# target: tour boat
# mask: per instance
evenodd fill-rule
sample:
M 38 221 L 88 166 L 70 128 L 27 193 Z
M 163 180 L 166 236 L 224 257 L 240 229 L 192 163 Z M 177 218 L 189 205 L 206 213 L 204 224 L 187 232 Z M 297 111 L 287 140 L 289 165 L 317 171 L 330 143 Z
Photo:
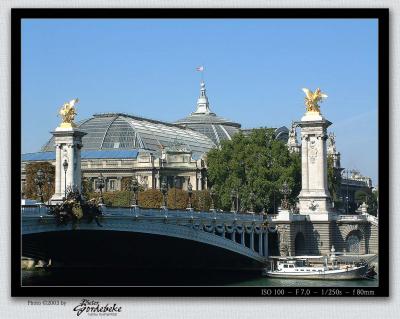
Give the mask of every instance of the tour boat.
M 328 265 L 326 257 L 322 266 L 316 265 L 310 265 L 309 259 L 314 258 L 321 258 L 319 257 L 309 257 L 291 257 L 277 258 L 276 260 L 272 260 L 270 269 L 265 268 L 263 271 L 263 275 L 276 278 L 299 279 L 328 280 L 343 280 L 362 279 L 366 275 L 369 265 L 365 262 L 360 262 L 352 264 L 341 264 L 334 260 L 331 265 Z

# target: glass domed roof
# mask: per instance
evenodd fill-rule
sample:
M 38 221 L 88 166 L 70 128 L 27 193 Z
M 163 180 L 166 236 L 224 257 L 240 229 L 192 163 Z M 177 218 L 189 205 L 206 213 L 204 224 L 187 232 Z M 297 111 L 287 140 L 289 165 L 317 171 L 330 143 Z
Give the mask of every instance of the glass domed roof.
M 131 149 L 143 149 L 158 152 L 163 148 L 177 143 L 182 144 L 192 151 L 194 156 L 199 157 L 215 146 L 215 143 L 206 136 L 189 128 L 185 128 L 172 124 L 121 113 L 103 113 L 93 115 L 93 117 L 77 123 L 78 128 L 88 133 L 82 138 L 83 150 Z M 43 146 L 42 151 L 54 151 L 54 136 Z
M 240 124 L 218 116 L 210 110 L 209 103 L 204 82 L 201 82 L 200 95 L 197 102 L 197 110 L 188 116 L 175 122 L 175 124 L 192 129 L 209 137 L 215 144 L 219 145 L 222 140 L 230 140 L 232 136 L 240 131 Z

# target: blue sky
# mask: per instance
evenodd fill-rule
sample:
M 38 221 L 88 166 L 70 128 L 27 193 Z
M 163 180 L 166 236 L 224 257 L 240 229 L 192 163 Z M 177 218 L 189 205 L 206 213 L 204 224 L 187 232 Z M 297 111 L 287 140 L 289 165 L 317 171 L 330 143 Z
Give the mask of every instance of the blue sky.
M 359 169 L 363 174 L 371 176 L 376 185 L 378 172 L 378 22 L 371 19 L 300 19 L 200 20 L 112 19 L 52 19 L 42 20 L 24 19 L 22 25 L 22 152 L 36 152 L 51 136 L 50 132 L 59 124 L 58 109 L 66 101 L 78 96 L 78 120 L 87 118 L 98 112 L 123 112 L 166 121 L 173 121 L 184 117 L 194 110 L 199 91 L 200 74 L 194 70 L 199 65 L 205 65 L 205 78 L 211 109 L 219 115 L 241 123 L 244 128 L 290 125 L 292 120 L 299 120 L 304 112 L 304 94 L 300 88 L 320 88 L 330 96 L 322 105 L 322 114 L 333 123 L 330 129 L 336 134 L 337 146 L 342 155 L 342 167 Z

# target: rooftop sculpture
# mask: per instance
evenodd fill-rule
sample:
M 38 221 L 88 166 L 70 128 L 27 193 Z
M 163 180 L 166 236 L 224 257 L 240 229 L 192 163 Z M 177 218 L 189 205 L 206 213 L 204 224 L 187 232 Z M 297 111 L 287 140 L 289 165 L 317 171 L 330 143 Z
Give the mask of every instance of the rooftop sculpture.
M 319 107 L 318 103 L 323 101 L 321 100 L 328 97 L 328 96 L 322 92 L 320 88 L 318 88 L 313 92 L 306 88 L 302 88 L 303 92 L 306 94 L 305 101 L 306 108 L 307 112 L 315 112 L 320 113 L 320 105 Z
M 75 115 L 77 115 L 76 111 L 75 104 L 77 104 L 79 100 L 78 101 L 78 98 L 71 100 L 70 102 L 64 103 L 60 110 L 59 111 L 59 115 L 61 116 L 62 120 L 60 127 L 65 128 L 69 128 L 76 127 L 76 125 L 73 121 L 75 117 Z

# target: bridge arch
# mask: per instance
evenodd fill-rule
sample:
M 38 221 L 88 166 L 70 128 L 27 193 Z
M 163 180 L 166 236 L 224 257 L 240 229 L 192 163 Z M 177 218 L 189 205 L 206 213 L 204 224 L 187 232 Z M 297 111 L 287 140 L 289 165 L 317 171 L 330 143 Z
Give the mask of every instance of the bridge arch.
M 32 234 L 23 236 L 23 256 L 46 261 L 51 259 L 53 266 L 94 267 L 107 267 L 148 269 L 157 268 L 161 269 L 222 268 L 238 268 L 243 267 L 258 268 L 262 265 L 253 259 L 229 250 L 196 241 L 167 236 L 150 234 L 118 231 L 110 231 L 84 230 L 80 229 L 75 231 L 48 232 Z M 24 245 L 27 241 L 31 245 Z
M 358 231 L 360 236 L 361 236 L 360 239 L 362 239 L 365 237 L 364 234 L 365 231 L 363 226 L 358 224 L 349 224 L 345 226 L 341 232 L 343 237 L 344 238 L 346 239 L 350 233 L 354 231 Z
M 364 253 L 363 250 L 362 239 L 363 241 L 363 236 L 360 230 L 356 229 L 358 230 L 354 230 L 350 231 L 346 237 L 346 251 L 349 253 L 356 253 L 354 254 Z
M 344 247 L 343 247 L 346 252 L 353 253 L 362 254 L 367 253 L 368 249 L 368 234 L 367 230 L 366 225 L 360 224 L 348 224 L 342 228 L 341 232 L 343 240 Z
M 228 225 L 227 231 L 225 234 L 225 223 L 220 221 L 205 222 L 186 217 L 179 220 L 165 216 L 161 219 L 151 219 L 146 217 L 118 216 L 118 218 L 112 217 L 105 217 L 101 228 L 95 223 L 81 223 L 77 225 L 78 230 L 102 232 L 107 231 L 146 234 L 182 239 L 216 247 L 244 256 L 260 265 L 265 262 L 265 253 L 263 246 L 268 243 L 263 241 L 263 236 L 257 237 L 257 232 L 261 232 L 261 227 L 255 227 L 237 223 Z M 35 219 L 30 222 L 26 221 L 23 227 L 23 235 L 27 236 L 39 233 L 48 233 L 64 231 L 74 232 L 71 225 L 56 225 L 54 220 L 51 217 L 40 220 Z M 251 230 L 254 232 L 248 234 L 253 236 L 251 247 L 244 245 L 244 241 L 238 242 L 233 234 L 228 232 L 240 233 L 243 235 Z

